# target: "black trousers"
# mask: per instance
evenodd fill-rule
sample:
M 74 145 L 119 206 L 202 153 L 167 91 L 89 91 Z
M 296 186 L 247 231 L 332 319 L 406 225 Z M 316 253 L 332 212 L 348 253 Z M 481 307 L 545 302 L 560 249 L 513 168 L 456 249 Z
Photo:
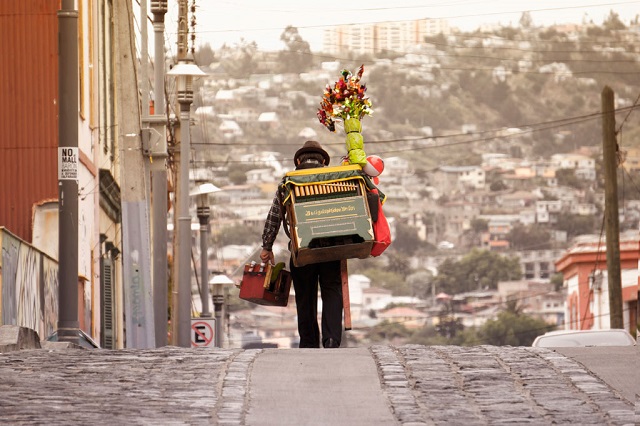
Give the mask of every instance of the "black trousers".
M 298 320 L 298 330 L 300 338 L 299 348 L 318 348 L 320 343 L 320 332 L 317 319 L 318 289 L 319 284 L 322 300 L 322 344 L 326 347 L 330 339 L 334 340 L 332 344 L 339 346 L 342 333 L 342 316 L 343 306 L 340 261 L 334 261 L 319 263 L 296 267 L 291 259 L 290 267 L 295 294 Z

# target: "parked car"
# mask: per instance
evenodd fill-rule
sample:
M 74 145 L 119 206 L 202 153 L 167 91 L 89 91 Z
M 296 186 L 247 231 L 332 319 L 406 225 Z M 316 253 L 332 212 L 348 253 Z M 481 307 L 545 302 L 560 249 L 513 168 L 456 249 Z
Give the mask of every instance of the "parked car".
M 456 247 L 455 246 L 453 243 L 452 243 L 448 241 L 442 241 L 437 244 L 437 248 L 440 250 L 450 250 Z
M 537 337 L 532 344 L 533 347 L 582 347 L 605 346 L 631 346 L 636 345 L 636 341 L 630 333 L 623 329 L 609 329 L 605 330 L 564 330 L 547 332 L 543 335 Z

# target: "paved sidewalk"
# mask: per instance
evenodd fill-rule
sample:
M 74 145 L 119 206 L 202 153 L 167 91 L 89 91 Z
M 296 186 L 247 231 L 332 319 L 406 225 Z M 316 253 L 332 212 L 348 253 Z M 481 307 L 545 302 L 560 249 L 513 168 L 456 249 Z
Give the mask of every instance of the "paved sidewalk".
M 388 346 L 379 345 L 366 348 L 350 348 L 309 350 L 291 349 L 243 350 L 165 348 L 150 350 L 24 350 L 0 354 L 0 424 L 19 425 L 48 424 L 74 425 L 103 424 L 176 425 L 180 424 L 257 425 L 457 425 L 532 424 L 629 425 L 635 422 L 633 403 L 590 371 L 582 363 L 550 349 L 521 347 Z M 610 357 L 610 365 L 616 364 L 615 350 Z M 621 372 L 632 367 L 619 365 Z
M 367 348 L 344 349 L 336 350 L 319 350 L 309 349 L 287 350 L 269 350 L 257 357 L 251 375 L 250 398 L 250 407 L 246 419 L 247 425 L 289 425 L 293 426 L 310 425 L 395 425 L 396 423 L 387 398 L 381 390 L 376 364 Z
M 640 347 L 636 346 L 630 346 L 628 347 L 600 347 L 578 348 L 573 347 L 565 348 L 557 348 L 556 351 L 577 361 L 586 366 L 589 370 L 615 389 L 625 398 L 630 402 L 638 401 L 640 404 Z

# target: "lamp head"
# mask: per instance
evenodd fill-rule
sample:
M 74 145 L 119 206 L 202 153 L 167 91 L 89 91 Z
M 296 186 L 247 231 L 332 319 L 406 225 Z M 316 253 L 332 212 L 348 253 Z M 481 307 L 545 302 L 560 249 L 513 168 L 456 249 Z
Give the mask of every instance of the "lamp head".
M 193 99 L 193 94 L 192 79 L 208 75 L 204 72 L 196 65 L 191 57 L 181 59 L 171 70 L 167 72 L 167 75 L 175 76 L 177 80 L 178 103 L 192 103 Z

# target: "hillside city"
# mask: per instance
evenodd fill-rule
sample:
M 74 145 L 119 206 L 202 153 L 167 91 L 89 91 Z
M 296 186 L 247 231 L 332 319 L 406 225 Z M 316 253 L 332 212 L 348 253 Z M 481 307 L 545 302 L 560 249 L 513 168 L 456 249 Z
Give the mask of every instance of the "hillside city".
M 9 125 L 0 130 L 0 323 L 34 330 L 40 340 L 57 339 L 107 349 L 176 347 L 298 347 L 296 300 L 291 290 L 284 308 L 241 297 L 246 265 L 259 264 L 265 220 L 285 174 L 294 169 L 294 155 L 309 140 L 321 144 L 323 160 L 339 167 L 327 169 L 331 186 L 318 185 L 316 172 L 298 171 L 286 208 L 304 208 L 310 227 L 291 241 L 282 228 L 273 249 L 276 263 L 287 263 L 305 231 L 309 250 L 342 260 L 341 277 L 348 277 L 349 297 L 350 331 L 330 339 L 347 347 L 387 342 L 393 344 L 531 346 L 536 337 L 553 329 L 588 330 L 624 329 L 636 336 L 640 253 L 640 14 L 622 17 L 612 10 L 596 23 L 585 13 L 579 23 L 541 25 L 525 10 L 517 21 L 462 32 L 445 19 L 424 18 L 315 27 L 312 34 L 325 36 L 311 45 L 303 36 L 309 27 L 281 27 L 281 50 L 260 50 L 256 41 L 246 39 L 213 47 L 201 41 L 210 34 L 199 27 L 206 10 L 179 0 L 172 11 L 164 2 L 87 2 L 34 0 L 30 2 L 0 2 L 0 31 L 5 61 L 0 79 L 7 101 L 0 104 Z M 345 106 L 335 84 L 354 77 L 366 111 L 350 135 L 345 115 L 328 124 L 326 115 Z M 391 244 L 381 254 L 379 240 L 380 210 L 388 222 Z M 377 162 L 378 177 L 368 169 L 367 155 Z M 349 157 L 358 149 L 359 161 Z
M 601 26 L 591 23 L 537 28 L 524 13 L 518 27 L 499 27 L 461 34 L 440 21 L 431 23 L 432 35 L 396 46 L 374 44 L 370 40 L 390 40 L 383 31 L 403 30 L 403 24 L 344 29 L 343 40 L 327 37 L 324 52 L 312 53 L 293 27 L 282 33 L 287 49 L 280 52 L 259 52 L 251 42 L 213 52 L 207 45 L 196 53 L 196 60 L 208 75 L 195 83 L 197 89 L 194 109 L 192 183 L 211 182 L 221 188 L 212 207 L 210 269 L 240 281 L 243 265 L 258 258 L 263 223 L 282 174 L 293 169 L 292 154 L 306 140 L 318 140 L 331 153 L 333 166 L 345 155 L 342 128 L 331 134 L 317 121 L 316 112 L 324 88 L 338 79 L 343 68 L 354 72 L 362 63 L 374 114 L 362 120 L 366 152 L 384 158 L 384 169 L 378 186 L 388 196 L 383 208 L 392 226 L 393 245 L 379 258 L 349 260 L 353 330 L 346 334 L 351 343 L 385 340 L 432 342 L 450 342 L 460 330 L 480 328 L 507 310 L 523 313 L 540 321 L 523 341 L 568 322 L 567 287 L 555 264 L 577 247 L 603 245 L 604 180 L 602 159 L 601 92 L 606 85 L 614 91 L 621 160 L 618 177 L 620 241 L 638 241 L 640 214 L 640 122 L 632 111 L 638 102 L 640 24 L 626 27 L 614 13 Z M 295 347 L 296 326 L 294 300 L 285 308 L 261 306 L 240 301 L 234 288 L 226 298 L 230 307 L 227 336 L 230 346 L 258 344 Z M 288 260 L 287 238 L 282 232 L 274 249 L 278 261 Z M 466 270 L 461 282 L 454 274 L 456 268 Z M 426 28 L 429 19 L 416 22 Z

